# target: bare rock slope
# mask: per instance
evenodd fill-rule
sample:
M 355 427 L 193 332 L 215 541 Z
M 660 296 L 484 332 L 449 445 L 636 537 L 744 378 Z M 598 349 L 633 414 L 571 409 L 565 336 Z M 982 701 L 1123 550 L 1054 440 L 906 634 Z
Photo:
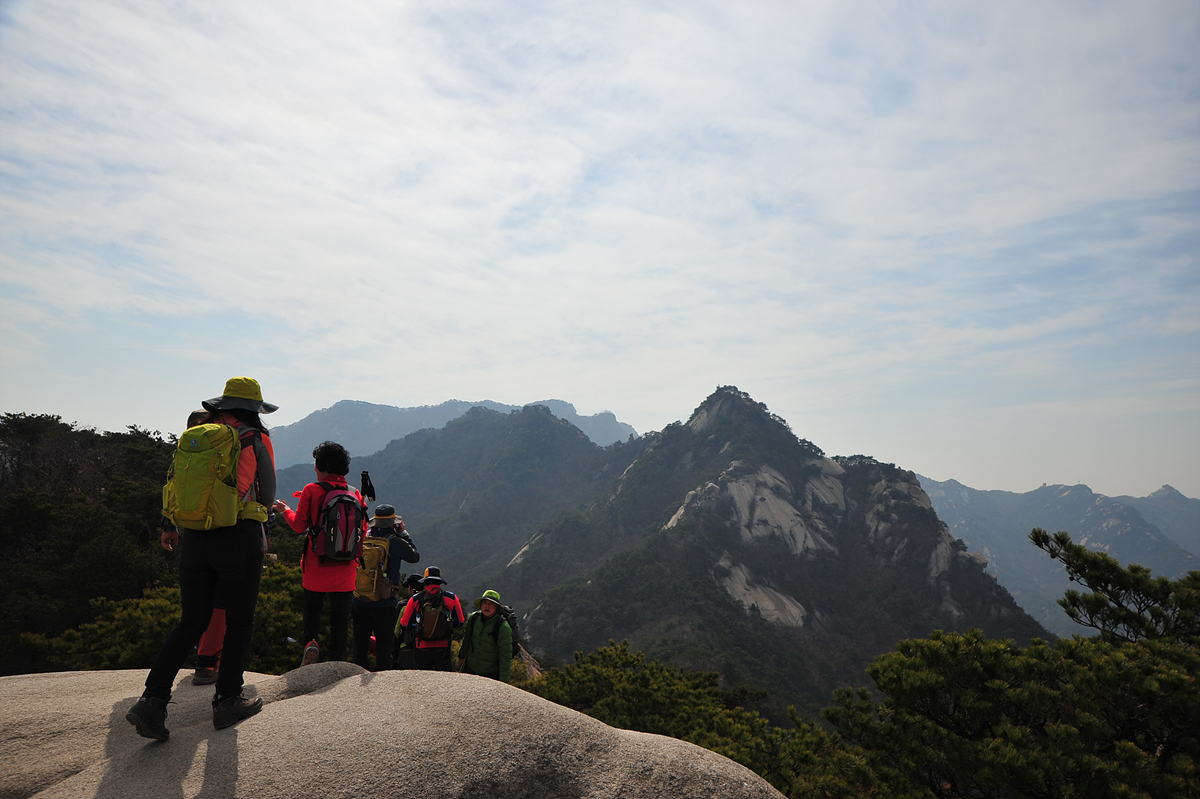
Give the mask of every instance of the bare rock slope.
M 216 732 L 211 725 L 211 688 L 194 687 L 181 677 L 168 715 L 169 742 L 140 739 L 123 717 L 141 690 L 145 671 L 80 672 L 0 677 L 0 799 L 19 797 L 119 797 L 125 799 L 204 796 L 267 799 L 301 797 L 474 797 L 494 799 L 645 797 L 780 797 L 770 785 L 742 766 L 707 750 L 666 737 L 620 730 L 507 685 L 468 675 L 408 671 L 369 673 L 351 664 L 326 662 L 276 677 L 248 673 L 247 692 L 264 697 L 264 711 L 232 728 Z

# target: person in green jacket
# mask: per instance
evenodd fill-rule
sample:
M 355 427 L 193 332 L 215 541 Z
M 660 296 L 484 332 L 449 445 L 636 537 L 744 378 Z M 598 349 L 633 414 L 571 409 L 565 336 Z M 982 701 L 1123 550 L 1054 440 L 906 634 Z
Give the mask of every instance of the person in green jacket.
M 511 672 L 512 632 L 509 624 L 505 621 L 500 613 L 501 606 L 498 592 L 488 589 L 473 603 L 477 610 L 471 613 L 466 622 L 458 660 L 460 671 L 499 680 L 508 684 L 511 678 Z

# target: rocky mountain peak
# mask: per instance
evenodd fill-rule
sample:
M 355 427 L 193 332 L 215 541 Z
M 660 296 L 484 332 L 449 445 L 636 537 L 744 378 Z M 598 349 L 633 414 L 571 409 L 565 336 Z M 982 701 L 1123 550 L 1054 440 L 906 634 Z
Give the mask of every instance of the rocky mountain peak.
M 720 386 L 696 408 L 685 427 L 691 433 L 702 435 L 710 439 L 714 436 L 720 438 L 723 450 L 734 445 L 736 439 L 757 448 L 794 450 L 796 445 L 808 456 L 823 457 L 823 451 L 811 442 L 797 437 L 784 419 L 771 412 L 765 404 L 756 401 L 748 394 L 733 386 Z M 794 457 L 797 453 L 789 452 L 785 455 L 780 451 L 775 457 Z
M 756 410 L 754 401 L 746 394 L 733 386 L 721 386 L 695 409 L 687 424 L 694 432 L 702 432 L 714 426 L 719 420 L 731 418 L 740 412 Z
M 1166 500 L 1187 499 L 1184 495 L 1169 484 L 1164 484 L 1161 488 L 1148 495 L 1148 498 Z

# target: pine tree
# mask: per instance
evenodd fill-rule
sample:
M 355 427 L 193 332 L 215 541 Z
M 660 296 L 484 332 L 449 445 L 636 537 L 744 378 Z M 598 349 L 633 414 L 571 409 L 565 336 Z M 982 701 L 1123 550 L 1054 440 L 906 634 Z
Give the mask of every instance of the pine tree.
M 1103 632 L 1096 638 L 1075 637 L 1052 644 L 1036 640 L 1023 649 L 1006 640 L 989 640 L 976 630 L 963 634 L 935 633 L 926 639 L 902 642 L 895 652 L 879 657 L 867 671 L 886 698 L 877 703 L 866 690 L 837 692 L 838 705 L 825 715 L 842 735 L 861 746 L 874 770 L 892 784 L 907 784 L 946 797 L 1176 797 L 1200 795 L 1200 693 L 1195 678 L 1200 666 L 1194 627 L 1197 572 L 1177 581 L 1155 579 L 1138 565 L 1122 569 L 1113 559 L 1072 544 L 1065 532 L 1052 538 L 1035 529 L 1030 540 L 1064 562 L 1076 580 L 1093 590 L 1091 594 L 1069 593 L 1060 603 L 1075 618 Z

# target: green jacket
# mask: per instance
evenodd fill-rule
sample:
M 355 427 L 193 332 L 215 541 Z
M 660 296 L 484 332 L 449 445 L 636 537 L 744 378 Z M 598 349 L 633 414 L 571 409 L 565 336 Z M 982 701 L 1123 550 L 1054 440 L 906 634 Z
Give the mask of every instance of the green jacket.
M 501 658 L 499 652 L 511 652 L 512 639 L 510 627 L 497 612 L 489 621 L 480 611 L 474 611 L 467 619 L 464 635 L 459 652 L 459 658 L 466 658 L 466 668 L 472 673 L 484 676 L 496 676 L 501 682 L 509 683 L 511 676 L 511 659 L 507 657 Z M 494 636 L 494 628 L 500 624 L 498 635 Z

